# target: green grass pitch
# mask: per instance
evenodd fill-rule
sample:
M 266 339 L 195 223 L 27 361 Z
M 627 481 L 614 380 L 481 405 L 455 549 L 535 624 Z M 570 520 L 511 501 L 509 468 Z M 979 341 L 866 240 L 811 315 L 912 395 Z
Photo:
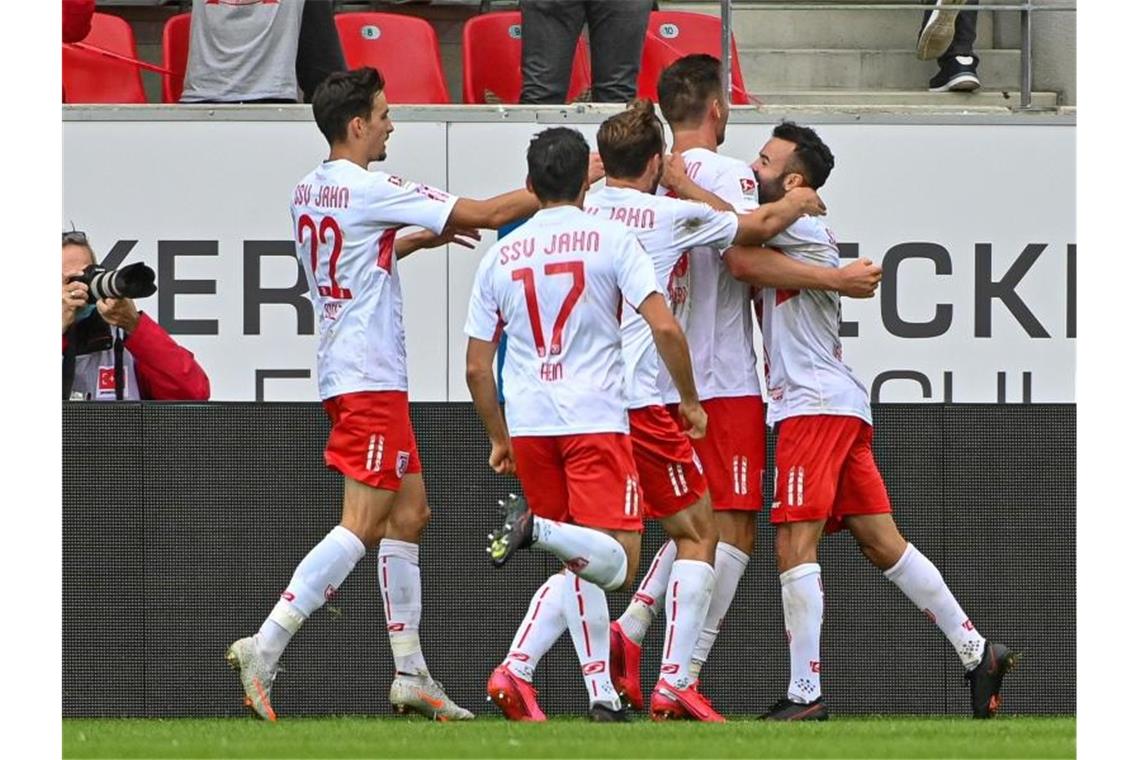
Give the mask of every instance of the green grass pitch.
M 962 718 L 895 716 L 834 718 L 826 723 L 774 724 L 740 717 L 723 726 L 688 723 L 655 724 L 641 718 L 625 725 L 596 725 L 579 718 L 556 718 L 544 724 L 517 724 L 497 718 L 481 718 L 471 723 L 434 724 L 422 719 L 353 716 L 345 717 L 283 719 L 274 725 L 247 719 L 64 719 L 63 724 L 63 758 L 260 758 L 264 757 L 321 758 L 531 757 L 646 758 L 1038 758 L 1075 758 L 1075 717 L 1001 717 L 986 722 Z

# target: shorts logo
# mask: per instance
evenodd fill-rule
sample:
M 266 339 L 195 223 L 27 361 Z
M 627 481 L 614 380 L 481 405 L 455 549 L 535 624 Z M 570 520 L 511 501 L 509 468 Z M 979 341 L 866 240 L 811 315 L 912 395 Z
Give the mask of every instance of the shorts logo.
M 564 564 L 567 569 L 576 574 L 581 572 L 584 568 L 588 566 L 589 562 L 585 557 L 578 557 L 567 561 Z
M 587 663 L 581 667 L 583 675 L 591 675 L 603 672 L 606 670 L 607 665 L 606 661 L 599 660 Z
M 660 669 L 660 673 L 665 675 L 669 675 L 676 674 L 679 670 L 679 665 L 675 663 L 670 663 L 666 664 L 663 664 Z
M 396 459 L 396 474 L 398 478 L 402 478 L 406 472 L 410 461 L 410 452 L 398 451 Z
M 665 23 L 660 26 L 658 30 L 661 37 L 665 39 L 674 39 L 678 37 L 680 33 L 680 29 L 677 25 L 670 23 Z
M 384 439 L 383 435 L 373 434 L 370 438 L 366 461 L 365 469 L 370 472 L 380 472 L 384 446 Z
M 748 456 L 738 455 L 733 457 L 733 467 L 734 493 L 737 495 L 748 495 L 748 468 L 749 460 Z
M 804 470 L 803 466 L 799 466 L 790 468 L 788 473 L 785 498 L 789 507 L 799 506 L 803 507 L 803 492 Z
M 627 476 L 626 490 L 625 494 L 624 515 L 634 517 L 638 516 L 640 494 L 636 479 L 632 476 Z
M 689 491 L 683 468 L 681 464 L 672 463 L 667 465 L 667 468 L 675 496 L 680 497 Z

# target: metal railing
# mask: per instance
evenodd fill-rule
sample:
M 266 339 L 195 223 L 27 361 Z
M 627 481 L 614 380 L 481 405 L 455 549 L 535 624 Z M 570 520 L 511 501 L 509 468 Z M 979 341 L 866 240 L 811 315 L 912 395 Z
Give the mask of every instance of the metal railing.
M 805 11 L 828 10 L 931 10 L 931 3 L 909 2 L 892 3 L 810 2 L 752 2 L 737 0 L 721 0 L 722 36 L 722 79 L 724 83 L 726 100 L 731 101 L 732 43 L 732 15 L 734 5 L 747 5 L 769 10 L 801 10 Z M 1034 13 L 1063 11 L 1076 12 L 1076 5 L 1036 4 L 1031 0 L 1019 3 L 957 5 L 953 8 L 960 12 L 973 12 L 992 11 L 1020 13 L 1020 105 L 1018 110 L 1032 110 L 1032 85 L 1033 81 L 1032 62 L 1032 18 Z

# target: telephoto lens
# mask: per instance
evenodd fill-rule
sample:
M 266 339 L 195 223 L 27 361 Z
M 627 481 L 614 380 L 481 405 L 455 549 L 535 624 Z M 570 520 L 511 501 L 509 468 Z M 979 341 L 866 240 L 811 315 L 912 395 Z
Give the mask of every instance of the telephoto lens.
M 155 271 L 141 261 L 116 270 L 111 270 L 95 265 L 89 265 L 80 276 L 72 277 L 72 281 L 84 282 L 89 288 L 88 302 L 92 303 L 105 298 L 140 298 L 152 295 L 156 292 Z

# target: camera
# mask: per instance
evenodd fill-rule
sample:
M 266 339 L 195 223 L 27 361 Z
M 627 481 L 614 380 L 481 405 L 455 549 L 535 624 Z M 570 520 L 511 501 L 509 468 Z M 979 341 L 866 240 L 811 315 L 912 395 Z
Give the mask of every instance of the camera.
M 88 302 L 92 304 L 103 298 L 140 298 L 153 295 L 156 291 L 154 270 L 143 263 L 139 262 L 116 270 L 112 270 L 93 264 L 86 267 L 82 274 L 69 278 L 68 282 L 82 282 L 88 286 Z

